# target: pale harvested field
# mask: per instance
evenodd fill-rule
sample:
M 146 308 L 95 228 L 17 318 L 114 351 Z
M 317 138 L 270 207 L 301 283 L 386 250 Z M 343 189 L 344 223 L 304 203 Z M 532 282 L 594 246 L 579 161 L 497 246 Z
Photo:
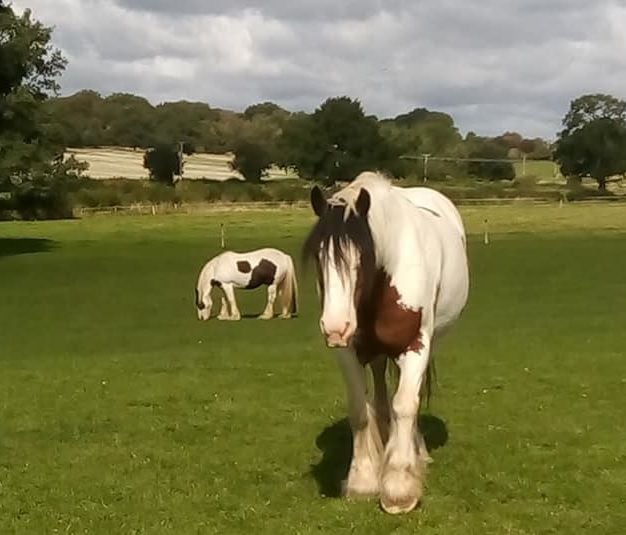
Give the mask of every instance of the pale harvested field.
M 77 149 L 71 148 L 67 150 L 66 157 L 73 154 L 78 160 L 90 164 L 84 175 L 94 179 L 126 178 L 131 179 L 148 179 L 148 172 L 143 166 L 143 150 L 138 149 L 110 147 L 112 148 L 89 148 Z M 184 157 L 184 171 L 183 178 L 188 179 L 206 179 L 222 181 L 232 178 L 242 179 L 240 174 L 231 170 L 228 164 L 232 159 L 232 155 L 209 154 L 196 154 Z M 270 179 L 292 178 L 296 176 L 287 174 L 282 169 L 272 168 L 269 174 Z

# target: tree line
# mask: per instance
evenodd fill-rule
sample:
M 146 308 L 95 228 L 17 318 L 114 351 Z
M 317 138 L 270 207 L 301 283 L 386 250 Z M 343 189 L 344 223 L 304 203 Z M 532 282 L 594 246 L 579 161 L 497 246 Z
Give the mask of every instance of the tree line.
M 589 175 L 604 189 L 609 176 L 626 173 L 626 102 L 610 95 L 596 94 L 584 95 L 572 101 L 555 145 L 540 139 L 528 139 L 512 131 L 492 138 L 471 132 L 462 137 L 450 114 L 419 108 L 392 118 L 381 119 L 367 114 L 359 100 L 344 95 L 326 99 L 311 113 L 287 111 L 271 101 L 251 105 L 241 113 L 214 108 L 205 103 L 180 101 L 154 105 L 140 96 L 118 93 L 106 97 L 88 89 L 66 97 L 58 97 L 58 79 L 68 62 L 51 43 L 52 30 L 36 20 L 28 9 L 21 16 L 0 0 L 0 211 L 15 210 L 28 217 L 61 216 L 70 210 L 62 201 L 83 168 L 75 159 L 63 159 L 66 147 L 126 146 L 146 150 L 144 162 L 153 177 L 171 182 L 172 175 L 181 171 L 179 146 L 186 152 L 234 153 L 233 167 L 251 181 L 259 181 L 271 165 L 294 169 L 300 177 L 329 184 L 351 178 L 364 169 L 377 169 L 396 177 L 422 174 L 426 169 L 403 157 L 437 156 L 428 165 L 428 178 L 468 176 L 491 180 L 512 179 L 514 174 L 511 158 L 554 159 L 573 181 Z
M 183 101 L 162 103 L 154 106 L 144 97 L 119 93 L 104 97 L 93 90 L 84 90 L 70 96 L 49 99 L 45 104 L 50 135 L 60 145 L 71 147 L 119 146 L 157 150 L 169 164 L 165 167 L 174 171 L 178 165 L 165 155 L 167 149 L 174 152 L 181 144 L 185 153 L 235 153 L 234 167 L 250 180 L 258 182 L 269 165 L 295 169 L 301 177 L 329 183 L 355 175 L 362 169 L 376 167 L 398 176 L 419 172 L 413 162 L 400 160 L 402 156 L 434 155 L 462 159 L 510 159 L 525 156 L 531 159 L 549 159 L 551 151 L 549 144 L 540 138 L 526 139 L 521 134 L 508 132 L 498 137 L 485 137 L 470 133 L 462 138 L 451 116 L 445 113 L 419 108 L 392 118 L 380 120 L 372 115 L 367 115 L 360 102 L 347 96 L 326 99 L 313 113 L 291 112 L 272 102 L 253 104 L 240 113 L 214 108 L 205 103 Z M 490 164 L 470 161 L 466 164 L 432 163 L 429 172 L 430 178 L 459 175 L 493 179 L 513 179 L 514 173 L 511 163 Z

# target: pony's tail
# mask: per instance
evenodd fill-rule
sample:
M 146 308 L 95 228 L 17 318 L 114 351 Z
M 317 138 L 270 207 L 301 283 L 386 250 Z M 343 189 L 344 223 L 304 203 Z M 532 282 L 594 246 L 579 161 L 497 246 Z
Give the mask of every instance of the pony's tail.
M 287 262 L 288 272 L 285 276 L 285 279 L 283 283 L 282 294 L 283 298 L 284 308 L 289 310 L 290 314 L 296 315 L 298 311 L 298 288 L 296 275 L 293 261 L 290 256 Z

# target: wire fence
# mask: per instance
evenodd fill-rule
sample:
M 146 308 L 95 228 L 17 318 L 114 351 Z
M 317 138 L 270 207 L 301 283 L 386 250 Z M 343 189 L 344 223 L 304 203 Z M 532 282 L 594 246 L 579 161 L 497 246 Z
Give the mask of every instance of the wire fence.
M 85 216 L 99 214 L 123 214 L 150 215 L 180 213 L 257 210 L 300 209 L 309 207 L 309 201 L 264 201 L 242 202 L 211 202 L 189 203 L 166 203 L 150 204 L 138 203 L 127 205 L 92 207 L 79 207 L 74 210 L 76 216 Z M 455 204 L 461 206 L 529 204 L 540 205 L 592 204 L 613 203 L 626 203 L 626 196 L 599 196 L 591 199 L 569 201 L 564 197 L 559 199 L 544 197 L 517 197 L 503 198 L 499 197 L 483 198 L 464 198 L 454 199 Z

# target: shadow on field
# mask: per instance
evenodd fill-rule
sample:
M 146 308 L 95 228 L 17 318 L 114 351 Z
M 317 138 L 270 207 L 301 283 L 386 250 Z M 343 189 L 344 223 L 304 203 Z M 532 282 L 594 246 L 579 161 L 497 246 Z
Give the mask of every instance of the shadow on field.
M 44 252 L 47 252 L 53 249 L 56 244 L 53 240 L 41 238 L 0 238 L 0 258 L 24 254 Z
M 321 461 L 311 467 L 311 473 L 316 480 L 320 494 L 327 497 L 341 497 L 341 482 L 347 477 L 352 451 L 352 436 L 348 421 L 344 418 L 325 428 L 316 439 L 316 444 L 323 454 Z M 446 444 L 448 440 L 448 431 L 445 422 L 436 416 L 425 414 L 419 416 L 419 428 L 424 435 L 427 446 L 430 453 Z

